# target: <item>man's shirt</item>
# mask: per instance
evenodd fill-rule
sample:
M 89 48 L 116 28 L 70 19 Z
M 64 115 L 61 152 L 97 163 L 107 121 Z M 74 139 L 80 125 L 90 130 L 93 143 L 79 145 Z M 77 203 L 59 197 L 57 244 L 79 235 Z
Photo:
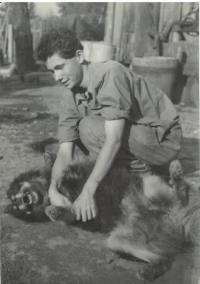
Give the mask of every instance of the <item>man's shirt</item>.
M 91 115 L 99 115 L 103 117 L 107 120 L 113 120 L 123 118 L 134 124 L 140 124 L 155 127 L 157 127 L 158 139 L 161 143 L 163 135 L 166 131 L 178 122 L 178 115 L 175 107 L 165 93 L 149 83 L 143 78 L 118 62 L 110 61 L 100 63 L 91 63 L 89 66 L 89 85 L 87 91 L 77 87 L 73 92 L 68 90 L 67 90 L 61 102 L 59 116 L 59 143 L 74 141 L 79 138 L 78 126 L 81 119 L 86 116 Z

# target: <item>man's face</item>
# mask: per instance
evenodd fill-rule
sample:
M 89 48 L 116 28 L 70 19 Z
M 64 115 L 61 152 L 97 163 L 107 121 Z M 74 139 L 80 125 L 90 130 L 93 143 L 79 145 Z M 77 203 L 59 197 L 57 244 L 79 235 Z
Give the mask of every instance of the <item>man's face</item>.
M 57 53 L 47 59 L 46 63 L 47 69 L 51 71 L 53 74 L 56 81 L 60 81 L 60 83 L 64 85 L 67 89 L 71 89 L 76 86 L 78 86 L 81 84 L 83 77 L 83 69 L 81 63 L 85 60 L 82 56 L 82 51 L 77 51 L 77 55 L 74 57 L 70 59 L 66 59 L 62 57 L 58 54 Z

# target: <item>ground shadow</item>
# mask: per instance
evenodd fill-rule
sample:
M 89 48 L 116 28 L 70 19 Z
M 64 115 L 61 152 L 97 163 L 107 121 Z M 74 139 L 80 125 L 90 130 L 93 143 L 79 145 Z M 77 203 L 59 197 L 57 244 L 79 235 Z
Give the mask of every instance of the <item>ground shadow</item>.
M 58 116 L 54 114 L 43 112 L 36 112 L 38 113 L 30 112 L 24 112 L 18 113 L 20 112 L 13 112 L 11 113 L 9 112 L 4 111 L 0 113 L 0 119 L 1 123 L 6 123 L 11 122 L 20 124 L 21 123 L 25 123 L 29 122 L 30 123 L 36 120 L 42 120 L 49 119 L 49 118 L 57 120 L 58 118 Z
M 12 215 L 13 217 L 24 221 L 28 223 L 43 223 L 50 222 L 49 218 L 46 216 L 44 212 L 40 212 L 40 218 L 38 218 L 36 212 L 35 214 L 27 215 L 26 215 L 19 210 L 16 210 L 14 209 L 12 204 L 8 204 L 4 209 L 3 213 L 6 214 Z
M 46 149 L 47 146 L 50 145 L 54 144 L 58 144 L 58 139 L 57 139 L 50 137 L 51 138 L 46 138 L 46 139 L 30 143 L 30 144 L 27 145 L 32 148 L 35 152 L 44 153 Z
M 180 160 L 183 167 L 185 174 L 190 173 L 198 171 L 200 168 L 199 160 L 200 156 L 199 152 L 200 140 L 195 138 L 190 138 L 184 137 L 183 140 L 181 150 L 179 155 L 178 158 Z
M 9 78 L 4 78 L 6 79 L 0 78 L 0 83 L 1 87 L 4 92 L 1 91 L 1 96 L 3 96 L 6 91 L 20 90 L 29 89 L 35 89 L 43 87 L 51 86 L 55 86 L 57 84 L 52 76 L 53 75 L 48 72 L 32 72 L 34 73 L 26 74 L 25 77 L 25 82 L 20 81 L 20 80 L 19 76 L 15 75 Z
M 172 90 L 171 98 L 173 103 L 176 104 L 180 103 L 182 99 L 183 91 L 186 85 L 188 76 L 184 75 L 183 72 L 184 65 L 186 62 L 187 58 L 187 54 L 184 52 L 183 51 L 181 63 L 178 64 L 176 74 L 176 78 L 175 83 Z

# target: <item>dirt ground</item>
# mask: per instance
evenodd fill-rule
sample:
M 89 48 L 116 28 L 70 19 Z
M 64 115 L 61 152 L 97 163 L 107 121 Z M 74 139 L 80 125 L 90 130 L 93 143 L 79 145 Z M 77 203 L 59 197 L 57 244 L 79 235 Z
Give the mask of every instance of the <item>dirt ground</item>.
M 27 83 L 23 84 L 14 79 L 9 82 L 1 82 L 0 89 L 0 190 L 1 234 L 2 284 L 52 284 L 57 283 L 62 284 L 87 284 L 114 283 L 135 284 L 144 283 L 136 278 L 136 271 L 143 263 L 122 259 L 110 253 L 104 246 L 106 235 L 99 233 L 86 231 L 80 228 L 51 223 L 27 223 L 3 212 L 9 203 L 6 197 L 6 192 L 11 181 L 19 174 L 29 169 L 38 168 L 42 163 L 42 154 L 46 148 L 55 152 L 58 146 L 57 139 L 58 108 L 60 99 L 64 91 L 63 87 L 54 84 L 48 74 L 42 73 L 39 82 L 34 74 L 27 79 Z M 199 124 L 198 109 L 190 106 L 184 107 L 177 106 L 181 119 L 184 136 L 182 150 L 179 157 L 186 173 L 192 173 L 199 170 Z M 195 250 L 191 250 L 177 257 L 172 268 L 165 275 L 154 281 L 155 284 L 197 284 L 200 273 L 200 253 Z M 190 182 L 194 184 L 200 184 L 199 174 L 190 178 Z

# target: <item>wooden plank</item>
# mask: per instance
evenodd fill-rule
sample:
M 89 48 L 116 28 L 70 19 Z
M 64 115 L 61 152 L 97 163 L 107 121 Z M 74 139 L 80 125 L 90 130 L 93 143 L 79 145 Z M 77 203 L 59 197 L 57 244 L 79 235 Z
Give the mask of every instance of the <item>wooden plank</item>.
M 120 57 L 120 61 L 123 61 L 123 63 L 128 64 L 130 64 L 131 60 L 134 55 L 133 50 L 134 52 L 134 40 L 135 36 L 134 32 L 135 28 L 135 3 L 129 2 L 125 2 L 124 5 L 124 15 L 122 31 L 121 44 Z
M 120 59 L 124 61 L 123 62 L 127 64 L 131 62 L 131 59 L 133 55 L 134 45 L 134 40 L 135 34 L 134 36 L 135 24 L 134 26 L 135 18 L 135 3 L 127 2 L 129 3 L 124 3 L 124 12 L 123 29 L 121 42 Z
M 163 46 L 163 56 L 167 56 L 176 58 L 177 56 L 179 47 L 181 47 L 183 54 L 183 74 L 186 75 L 190 75 L 190 76 L 198 74 L 199 64 L 199 44 L 194 44 L 188 43 L 185 41 L 179 41 L 181 42 L 176 42 L 164 43 Z
M 195 5 L 194 4 L 193 2 L 186 2 L 182 3 L 182 18 L 184 18 L 187 14 L 190 10 L 191 12 L 191 9 L 193 9 Z M 190 17 L 194 18 L 194 15 L 190 15 Z
M 134 51 L 134 55 L 138 57 L 157 55 L 159 54 L 159 50 L 158 41 L 155 40 L 158 39 L 158 29 L 159 15 L 158 17 L 159 12 L 159 8 L 158 8 L 160 3 L 143 3 L 139 2 L 141 3 L 135 3 L 135 36 Z
M 113 28 L 114 20 L 115 4 L 117 3 L 109 2 L 107 4 L 106 19 L 105 28 L 105 32 L 104 41 L 110 43 L 114 42 L 113 41 Z
M 34 21 L 31 26 L 32 33 L 33 39 L 33 50 L 35 51 L 36 46 L 35 37 L 35 21 Z
M 122 34 L 122 26 L 124 18 L 124 3 L 117 2 L 115 6 L 114 24 L 113 27 L 113 44 L 119 47 L 120 47 L 121 38 Z
M 7 12 L 6 10 L 6 15 L 5 15 L 3 23 L 1 28 L 0 35 L 1 37 L 3 32 L 3 31 L 6 25 L 8 19 L 10 7 L 9 6 Z
M 11 63 L 13 62 L 13 27 L 10 23 L 8 26 L 8 62 Z
M 181 20 L 182 14 L 182 4 L 184 3 L 174 2 L 161 2 L 160 5 L 160 11 L 159 28 L 159 32 L 162 32 L 163 30 L 169 22 L 170 21 L 177 21 Z
M 163 46 L 163 55 L 166 56 L 170 56 L 176 57 L 178 50 L 179 47 L 181 47 L 183 52 L 185 52 L 187 56 L 186 61 L 187 62 L 198 62 L 199 60 L 199 45 L 197 44 L 192 44 L 188 43 L 185 41 L 179 41 L 181 42 L 176 42 L 164 43 Z
M 162 2 L 160 4 L 159 21 L 159 26 L 158 29 L 160 34 L 163 30 L 164 26 L 163 16 L 164 14 L 164 4 L 166 3 Z
M 15 65 L 16 63 L 16 47 L 15 40 L 13 40 L 13 61 Z
M 7 48 L 8 36 L 8 18 L 7 18 L 5 26 L 5 33 L 4 42 L 3 49 L 4 57 L 7 57 L 6 48 Z
M 126 32 L 134 32 L 134 27 L 135 11 L 135 3 L 129 2 L 124 2 L 124 19 L 123 17 L 124 27 Z
M 145 14 L 146 8 L 145 3 L 135 3 L 136 7 L 135 8 L 135 38 L 134 51 L 134 55 L 137 57 L 143 57 L 145 53 L 146 44 L 146 40 L 144 34 L 145 34 L 147 29 L 148 29 L 149 23 Z
M 174 21 L 178 21 L 181 20 L 182 12 L 182 3 L 180 2 L 163 2 L 161 6 L 162 8 L 162 13 L 161 18 L 162 16 L 162 30 L 170 20 Z
M 117 2 L 115 5 L 114 25 L 113 28 L 113 45 L 117 46 L 116 47 L 116 53 L 115 60 L 120 61 L 122 60 L 123 45 L 124 39 L 123 41 L 124 35 L 124 5 L 126 4 Z

